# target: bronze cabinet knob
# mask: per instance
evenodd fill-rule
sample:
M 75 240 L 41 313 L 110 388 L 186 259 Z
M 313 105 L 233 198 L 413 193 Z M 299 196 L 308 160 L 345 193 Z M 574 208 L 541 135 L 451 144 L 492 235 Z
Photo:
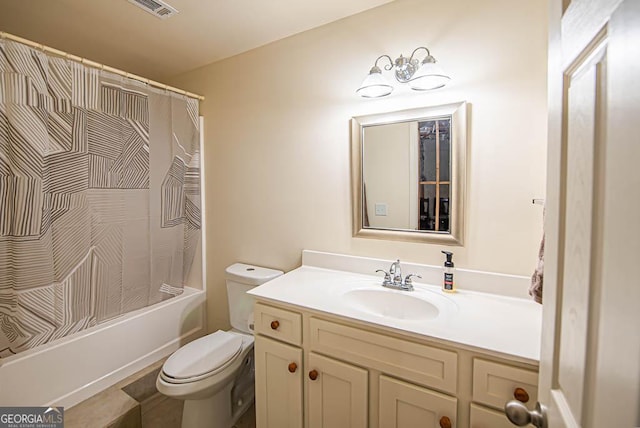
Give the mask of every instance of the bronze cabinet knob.
M 288 366 L 288 371 L 292 373 L 296 372 L 297 368 L 297 364 L 295 362 L 291 362 Z
M 316 380 L 318 376 L 318 372 L 315 370 L 311 370 L 309 373 L 309 378 L 312 380 Z
M 280 324 L 279 321 L 275 320 L 270 323 L 271 329 L 276 330 L 278 329 Z
M 513 395 L 515 399 L 523 403 L 527 403 L 528 402 L 530 398 L 526 390 L 522 388 L 518 387 L 519 388 L 515 388 Z
M 440 427 L 443 428 L 452 428 L 452 424 L 451 420 L 446 416 L 444 416 L 440 418 L 439 423 Z

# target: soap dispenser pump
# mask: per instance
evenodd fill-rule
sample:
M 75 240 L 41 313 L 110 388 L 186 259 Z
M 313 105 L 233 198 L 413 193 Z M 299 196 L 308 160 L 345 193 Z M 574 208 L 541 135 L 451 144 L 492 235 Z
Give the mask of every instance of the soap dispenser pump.
M 444 273 L 442 291 L 450 293 L 454 293 L 456 290 L 454 279 L 454 264 L 452 260 L 453 253 L 448 251 L 442 251 L 442 253 L 446 255 L 446 260 L 444 264 Z

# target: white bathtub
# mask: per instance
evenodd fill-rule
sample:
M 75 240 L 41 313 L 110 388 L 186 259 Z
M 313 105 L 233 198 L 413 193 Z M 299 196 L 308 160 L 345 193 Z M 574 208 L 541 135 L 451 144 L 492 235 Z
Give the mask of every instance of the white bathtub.
M 169 300 L 135 311 L 81 332 L 8 358 L 0 359 L 0 406 L 39 406 L 52 405 L 70 407 L 88 398 L 178 349 L 185 342 L 204 333 L 206 328 L 205 315 L 205 291 L 185 287 L 183 294 Z

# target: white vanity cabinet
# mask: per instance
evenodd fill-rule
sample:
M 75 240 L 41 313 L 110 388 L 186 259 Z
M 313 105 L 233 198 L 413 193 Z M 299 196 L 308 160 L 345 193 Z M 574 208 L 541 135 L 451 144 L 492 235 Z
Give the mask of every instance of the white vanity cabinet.
M 468 428 L 490 428 L 512 427 L 501 410 L 505 402 L 513 398 L 514 390 L 520 398 L 529 395 L 529 403 L 535 403 L 537 392 L 537 366 L 478 351 L 379 327 L 373 324 L 346 319 L 291 305 L 262 301 L 255 304 L 256 415 L 258 428 L 304 427 L 309 428 Z

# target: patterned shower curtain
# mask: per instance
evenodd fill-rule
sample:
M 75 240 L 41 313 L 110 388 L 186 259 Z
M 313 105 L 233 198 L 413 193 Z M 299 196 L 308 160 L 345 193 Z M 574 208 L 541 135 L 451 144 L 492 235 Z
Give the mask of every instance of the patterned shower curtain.
M 198 100 L 153 89 L 141 83 L 47 54 L 15 42 L 1 40 L 0 45 L 0 359 L 96 325 L 130 311 L 150 305 L 180 294 L 184 286 L 199 280 L 200 272 L 195 272 L 201 243 Z

